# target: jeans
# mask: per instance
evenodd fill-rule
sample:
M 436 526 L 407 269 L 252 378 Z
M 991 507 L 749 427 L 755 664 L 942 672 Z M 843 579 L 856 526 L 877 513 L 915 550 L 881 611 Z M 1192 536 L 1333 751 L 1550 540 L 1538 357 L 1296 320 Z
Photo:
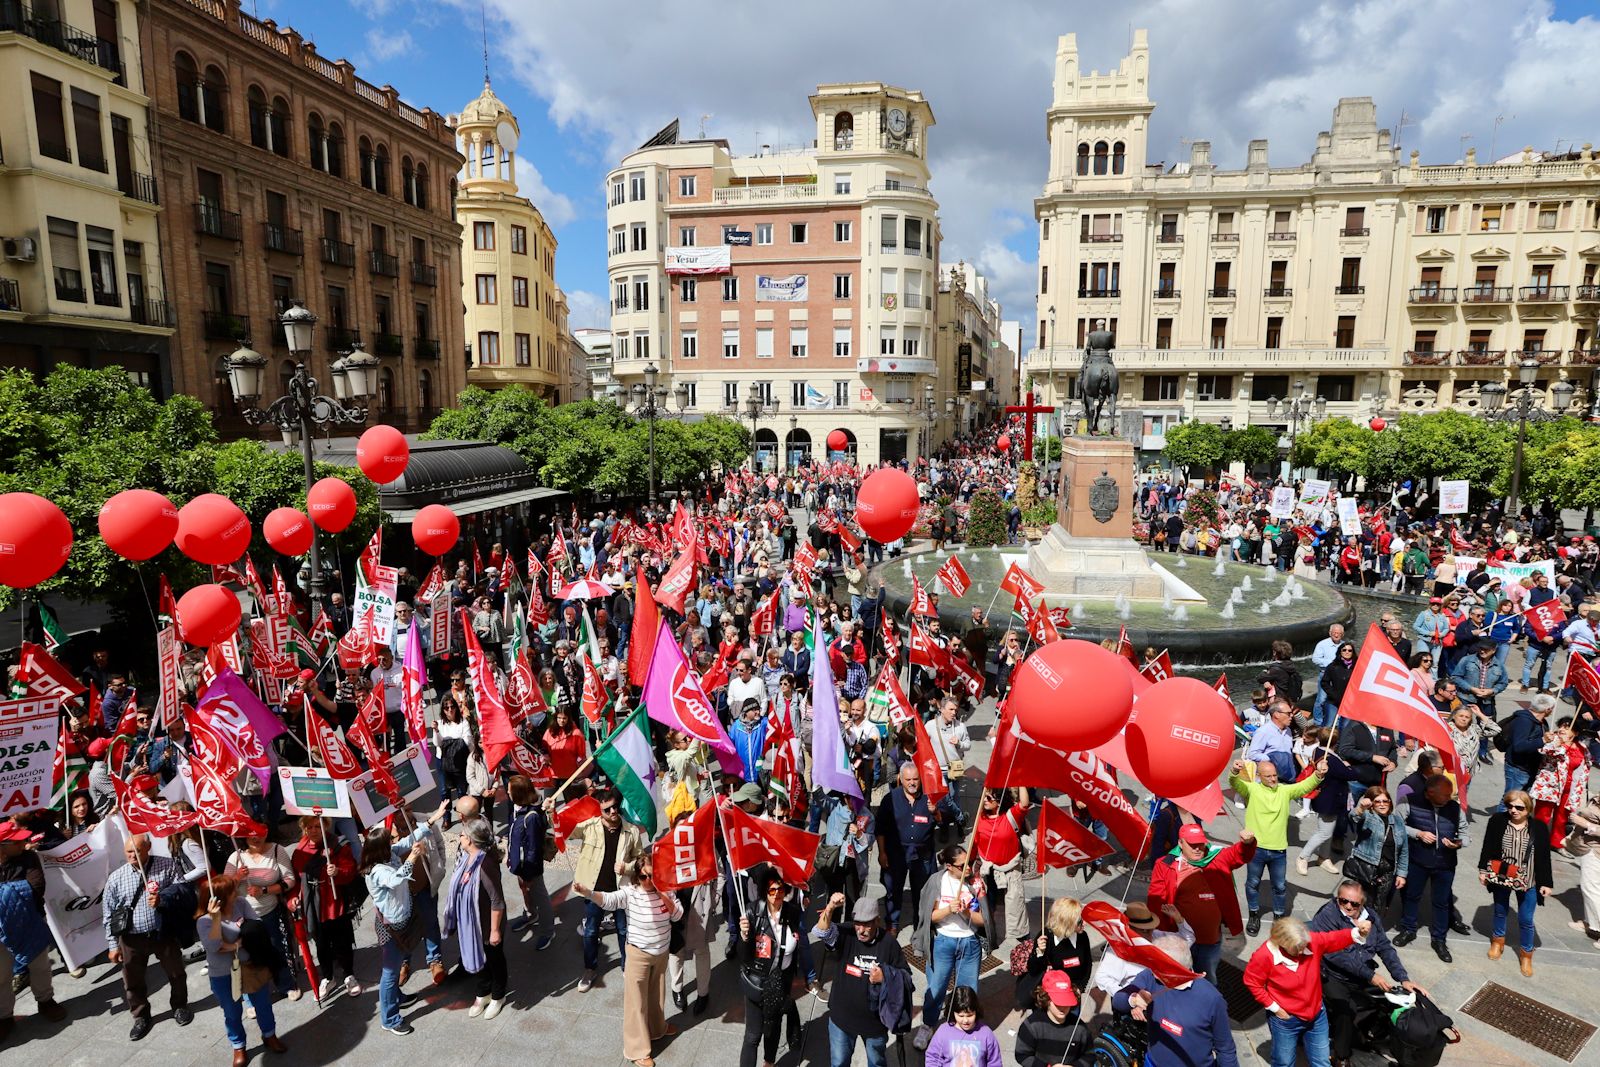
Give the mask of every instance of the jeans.
M 1533 672 L 1534 663 L 1538 661 L 1538 688 L 1543 689 L 1546 685 L 1549 667 L 1555 650 L 1555 646 L 1541 644 L 1530 638 L 1526 648 L 1524 665 L 1521 678 L 1521 686 L 1529 687 Z
M 1300 859 L 1308 863 L 1312 862 L 1316 857 L 1319 849 L 1333 839 L 1338 820 L 1337 816 L 1319 816 L 1317 828 L 1310 838 L 1306 841 L 1300 852 Z
M 1403 931 L 1415 932 L 1418 927 L 1420 903 L 1424 890 L 1431 883 L 1430 939 L 1436 941 L 1444 941 L 1448 932 L 1452 902 L 1452 890 L 1455 868 L 1441 868 L 1421 867 L 1412 861 L 1403 894 L 1403 908 L 1400 926 Z
M 940 1022 L 941 1006 L 953 971 L 957 986 L 965 985 L 977 990 L 981 955 L 980 938 L 976 935 L 962 938 L 945 936 L 934 932 L 932 939 L 931 951 L 926 973 L 928 984 L 924 999 L 922 1021 L 925 1026 L 936 1029 Z
M 828 1034 L 830 1067 L 850 1067 L 857 1035 L 846 1034 L 830 1017 L 828 1024 Z M 887 1037 L 859 1037 L 865 1050 L 868 1067 L 886 1067 L 887 1063 Z
M 404 1023 L 400 1013 L 400 994 L 399 971 L 406 955 L 397 943 L 391 940 L 382 945 L 382 968 L 379 986 L 380 1023 L 383 1027 L 393 1029 Z
M 1309 1067 L 1329 1067 L 1329 1033 L 1327 1013 L 1324 1007 L 1312 1021 L 1292 1016 L 1285 1021 L 1270 1013 L 1267 1019 L 1272 1042 L 1271 1067 L 1294 1067 L 1297 1059 L 1296 1052 L 1303 1040 Z
M 606 914 L 605 910 L 592 901 L 586 901 L 583 919 L 580 924 L 580 933 L 583 949 L 584 969 L 593 972 L 598 966 L 600 942 L 599 928 L 602 916 Z M 620 964 L 626 965 L 626 953 L 627 913 L 624 909 L 613 912 L 616 928 L 615 932 Z
M 1248 864 L 1245 885 L 1246 902 L 1250 913 L 1260 912 L 1259 886 L 1264 868 L 1270 874 L 1273 899 L 1273 911 L 1275 916 L 1281 916 L 1287 913 L 1286 850 L 1258 848 Z
M 1518 899 L 1517 910 L 1519 945 L 1523 951 L 1530 952 L 1534 950 L 1535 910 L 1539 897 L 1537 889 L 1515 890 Z M 1512 890 L 1506 887 L 1492 886 L 1493 906 L 1493 923 L 1492 932 L 1494 937 L 1503 938 L 1506 933 L 1510 907 L 1509 900 Z
M 1508 759 L 1503 767 L 1504 775 L 1504 788 L 1502 792 L 1502 798 L 1495 810 L 1500 813 L 1505 810 L 1503 799 L 1505 794 L 1514 791 L 1526 791 L 1534 776 L 1533 772 L 1511 764 Z
M 430 965 L 442 962 L 442 939 L 434 894 L 430 891 L 413 895 L 413 908 L 423 916 L 423 938 L 426 962 Z
M 1222 941 L 1209 944 L 1201 944 L 1197 942 L 1191 945 L 1191 954 L 1192 970 L 1203 973 L 1209 982 L 1216 983 L 1217 968 L 1222 952 Z
M 1325 693 L 1319 684 L 1314 701 L 1312 712 L 1314 723 L 1319 727 L 1333 725 L 1334 720 L 1337 716 L 1337 707 L 1330 704 Z
M 249 1046 L 243 1019 L 242 1001 L 233 998 L 231 976 L 209 978 L 210 987 L 223 1013 L 225 1029 L 231 1048 L 241 1051 Z M 254 1009 L 258 1025 L 264 1038 L 275 1036 L 276 1026 L 272 1006 L 273 994 L 270 987 L 264 986 L 255 992 L 244 995 Z
M 909 879 L 912 898 L 914 902 L 920 901 L 922 889 L 934 866 L 932 856 L 909 860 L 891 855 L 889 868 L 882 873 L 887 895 L 885 902 L 888 925 L 896 928 L 900 927 L 901 897 Z

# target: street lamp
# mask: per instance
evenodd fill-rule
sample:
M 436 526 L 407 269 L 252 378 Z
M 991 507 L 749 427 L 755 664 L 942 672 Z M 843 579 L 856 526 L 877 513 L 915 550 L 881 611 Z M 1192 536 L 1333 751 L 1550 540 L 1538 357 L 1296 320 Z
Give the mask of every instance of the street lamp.
M 647 421 L 648 447 L 649 494 L 648 501 L 653 510 L 657 504 L 657 489 L 655 447 L 655 424 L 658 418 L 669 417 L 662 404 L 668 394 L 668 389 L 658 384 L 659 372 L 655 364 L 648 364 L 644 370 L 644 383 L 631 386 L 631 393 L 635 399 L 637 413 Z M 681 412 L 688 407 L 688 387 L 680 381 L 671 391 Z M 621 387 L 614 387 L 614 395 L 622 395 Z
M 314 481 L 312 437 L 315 426 L 358 425 L 366 420 L 369 404 L 376 390 L 378 359 L 362 351 L 358 344 L 332 364 L 335 397 L 320 394 L 318 380 L 310 375 L 302 358 L 297 358 L 284 395 L 261 408 L 267 359 L 250 348 L 247 338 L 227 360 L 227 373 L 231 391 L 245 421 L 254 427 L 270 423 L 281 431 L 287 444 L 298 434 L 302 454 L 305 485 L 308 493 Z M 306 357 L 311 351 L 317 318 L 296 299 L 280 318 L 289 352 L 296 357 Z M 309 594 L 313 603 L 321 601 L 322 579 L 317 539 L 313 538 L 309 553 Z
M 791 414 L 788 419 L 790 428 L 787 443 L 787 456 L 788 462 L 785 466 L 792 471 L 795 466 L 793 459 L 796 448 L 796 435 L 798 423 L 798 416 Z
M 1269 396 L 1266 402 L 1269 416 L 1275 418 L 1283 418 L 1287 421 L 1290 434 L 1290 447 L 1291 459 L 1294 445 L 1302 425 L 1308 426 L 1326 417 L 1328 400 L 1322 396 L 1308 397 L 1305 393 L 1305 383 L 1297 379 L 1293 384 L 1291 397 L 1284 399 Z
M 753 391 L 746 399 L 745 413 L 750 419 L 752 426 L 752 440 L 751 469 L 754 474 L 758 469 L 757 457 L 758 449 L 755 439 L 758 421 L 765 417 L 775 417 L 778 409 L 778 400 L 769 394 L 764 399 L 759 392 Z
M 1561 418 L 1572 399 L 1575 389 L 1572 383 L 1564 379 L 1555 382 L 1549 387 L 1555 410 L 1533 407 L 1533 392 L 1540 364 L 1534 359 L 1524 359 L 1518 366 L 1519 389 L 1510 408 L 1504 408 L 1508 388 L 1503 383 L 1493 382 L 1481 388 L 1485 418 L 1502 422 L 1516 421 L 1517 429 L 1508 501 L 1508 514 L 1514 521 L 1518 514 L 1526 423 L 1549 421 Z

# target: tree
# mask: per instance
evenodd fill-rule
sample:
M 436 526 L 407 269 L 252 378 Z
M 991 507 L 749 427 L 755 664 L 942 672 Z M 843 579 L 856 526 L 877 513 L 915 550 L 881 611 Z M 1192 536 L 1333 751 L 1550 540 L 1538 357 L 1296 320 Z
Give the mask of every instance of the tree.
M 1424 415 L 1403 414 L 1398 421 L 1395 459 L 1401 479 L 1466 478 L 1474 490 L 1487 491 L 1509 462 L 1511 447 L 1507 427 L 1451 409 Z
M 998 495 L 992 489 L 982 489 L 973 496 L 969 511 L 967 531 L 967 543 L 973 547 L 989 547 L 1008 543 L 1006 524 L 1006 508 Z
M 1225 435 L 1219 425 L 1195 421 L 1190 421 L 1169 427 L 1165 433 L 1163 451 L 1167 458 L 1174 466 L 1183 469 L 1186 478 L 1192 468 L 1214 469 L 1223 462 L 1225 451 Z
M 1600 506 L 1600 426 L 1580 423 L 1576 420 L 1563 420 L 1559 423 L 1544 424 L 1538 436 L 1531 433 L 1525 449 L 1521 494 L 1524 501 L 1549 500 L 1559 508 L 1588 509 Z M 1509 471 L 1496 482 L 1495 491 L 1500 492 L 1509 480 Z
M 1241 463 L 1247 471 L 1275 463 L 1278 458 L 1278 434 L 1264 426 L 1252 425 L 1232 430 L 1226 434 L 1224 444 L 1224 461 Z
M 1375 435 L 1370 428 L 1343 418 L 1333 418 L 1317 423 L 1296 438 L 1291 451 L 1290 461 L 1293 468 L 1314 468 L 1325 477 L 1344 486 L 1355 478 L 1369 474 L 1369 459 Z

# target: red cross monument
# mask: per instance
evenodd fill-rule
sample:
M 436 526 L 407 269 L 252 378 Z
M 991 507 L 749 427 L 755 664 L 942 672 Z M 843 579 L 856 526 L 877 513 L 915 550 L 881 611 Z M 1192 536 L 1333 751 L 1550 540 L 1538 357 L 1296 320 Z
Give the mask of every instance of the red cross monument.
M 1033 455 L 1034 420 L 1037 414 L 1055 412 L 1055 406 L 1035 404 L 1035 393 L 1030 391 L 1027 395 L 1027 403 L 1023 405 L 1008 405 L 1003 409 L 1006 414 L 1022 413 L 1025 418 L 1022 457 L 1032 460 Z

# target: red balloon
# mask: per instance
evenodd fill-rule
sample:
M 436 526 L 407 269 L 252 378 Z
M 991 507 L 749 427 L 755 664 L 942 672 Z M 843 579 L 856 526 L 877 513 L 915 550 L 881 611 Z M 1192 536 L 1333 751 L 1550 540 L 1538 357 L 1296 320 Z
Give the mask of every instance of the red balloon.
M 879 543 L 888 543 L 902 537 L 910 531 L 916 520 L 920 503 L 915 481 L 906 473 L 896 468 L 883 468 L 867 476 L 858 490 L 856 518 L 863 531 Z
M 307 495 L 307 511 L 312 521 L 320 528 L 331 533 L 339 533 L 345 530 L 355 518 L 358 505 L 356 495 L 352 487 L 341 479 L 329 476 L 320 480 L 313 485 Z
M 373 481 L 379 484 L 386 484 L 394 481 L 405 471 L 409 458 L 409 444 L 401 431 L 390 425 L 379 424 L 365 431 L 359 439 L 356 452 L 358 467 Z
M 1370 428 L 1376 432 L 1383 432 L 1387 425 L 1386 421 L 1380 417 L 1373 417 L 1369 423 Z
M 1115 737 L 1127 721 L 1135 699 L 1129 672 L 1117 655 L 1092 642 L 1079 639 L 1064 639 L 1047 644 L 1031 653 L 1015 672 L 1008 702 L 1024 732 L 1038 742 L 1061 751 L 1074 752 L 1093 748 Z
M 996 439 L 996 446 L 999 451 L 1003 452 L 1007 452 L 1011 449 L 1012 445 L 1011 441 L 1008 435 L 1002 434 Z
M 835 429 L 828 434 L 826 441 L 829 450 L 835 452 L 842 452 L 847 450 L 849 442 L 849 436 L 841 429 Z
M 0 583 L 15 588 L 30 588 L 53 577 L 64 564 L 71 551 L 73 534 L 70 522 L 53 502 L 32 493 L 17 492 L 0 495 Z
M 315 530 L 307 515 L 296 508 L 280 507 L 271 512 L 263 523 L 264 538 L 272 548 L 285 555 L 292 556 L 301 556 L 309 550 L 315 537 Z
M 457 543 L 460 531 L 459 520 L 452 510 L 445 506 L 434 504 L 421 508 L 413 519 L 412 528 L 413 540 L 417 547 L 429 555 L 443 556 Z
M 1232 706 L 1212 686 L 1195 678 L 1173 677 L 1157 682 L 1139 696 L 1134 715 L 1125 734 L 1130 773 L 1160 797 L 1187 797 L 1217 780 L 1230 761 L 1234 747 L 1234 714 Z
M 235 594 L 218 584 L 205 584 L 190 589 L 179 598 L 177 605 L 179 634 L 183 641 L 191 645 L 210 646 L 225 641 L 237 631 L 241 620 L 240 604 Z
M 252 535 L 251 525 L 246 515 L 232 500 L 218 494 L 205 494 L 195 498 L 180 509 L 176 543 L 181 553 L 198 562 L 215 565 L 230 564 L 238 560 L 247 549 Z
M 112 551 L 129 560 L 142 561 L 150 559 L 171 545 L 178 528 L 179 511 L 165 495 L 145 489 L 130 489 L 114 495 L 105 502 L 99 513 L 98 524 L 101 537 Z

